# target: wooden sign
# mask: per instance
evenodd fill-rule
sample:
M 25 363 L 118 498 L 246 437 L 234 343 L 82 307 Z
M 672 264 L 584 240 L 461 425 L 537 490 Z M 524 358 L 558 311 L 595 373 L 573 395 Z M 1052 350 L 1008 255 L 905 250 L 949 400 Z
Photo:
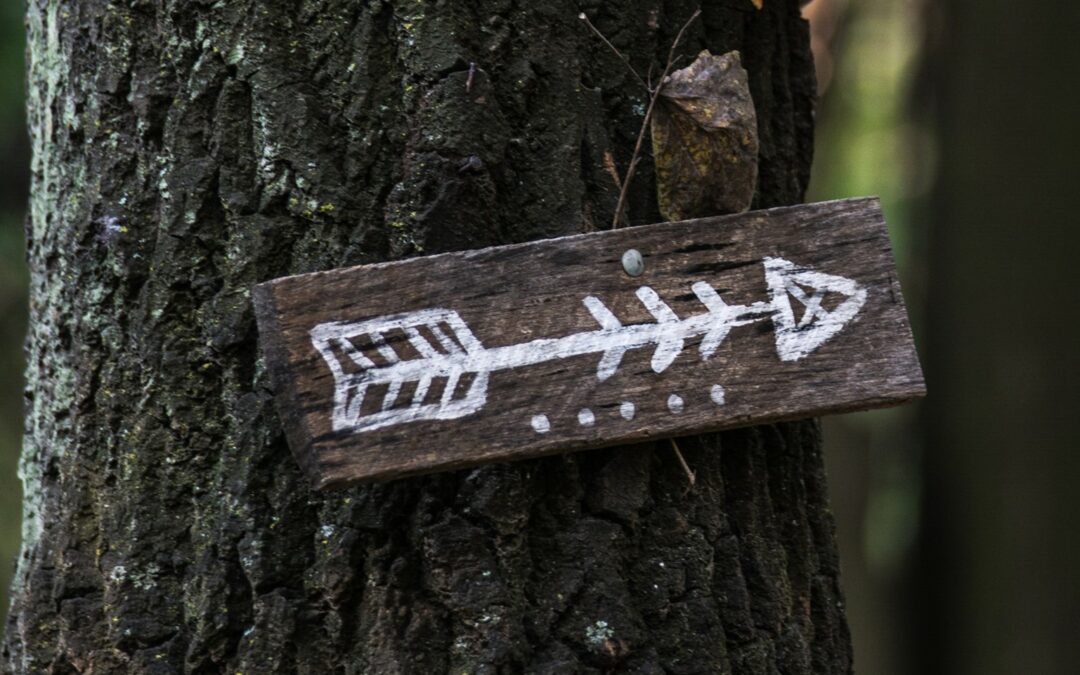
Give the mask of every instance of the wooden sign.
M 878 200 L 866 198 L 773 209 L 729 216 L 660 224 L 281 278 L 255 287 L 255 301 L 262 344 L 291 448 L 318 488 L 759 423 L 896 404 L 925 393 Z

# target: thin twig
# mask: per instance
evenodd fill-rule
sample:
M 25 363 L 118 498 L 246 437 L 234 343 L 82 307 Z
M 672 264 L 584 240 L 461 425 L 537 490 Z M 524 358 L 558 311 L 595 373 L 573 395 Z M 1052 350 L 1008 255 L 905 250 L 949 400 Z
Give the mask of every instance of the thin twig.
M 466 85 L 466 93 L 471 93 L 477 68 L 475 62 L 470 62 L 469 67 Z
M 690 468 L 674 438 L 670 438 L 671 445 L 682 468 L 687 476 L 689 486 L 687 491 L 692 490 L 696 482 L 696 475 Z
M 585 13 L 581 12 L 578 16 L 612 51 L 622 61 L 637 80 L 646 90 L 651 92 L 651 88 L 645 82 L 631 64 L 628 57 L 618 50 L 595 26 L 589 19 Z
M 635 145 L 630 164 L 625 177 L 616 207 L 612 225 L 612 229 L 616 229 L 623 218 L 623 212 L 628 191 L 635 171 L 645 134 L 649 126 L 655 105 L 664 86 L 668 76 L 675 62 L 675 53 L 687 28 L 701 15 L 701 10 L 697 8 L 680 30 L 670 48 L 667 63 L 656 87 L 652 91 L 650 101 L 640 130 Z

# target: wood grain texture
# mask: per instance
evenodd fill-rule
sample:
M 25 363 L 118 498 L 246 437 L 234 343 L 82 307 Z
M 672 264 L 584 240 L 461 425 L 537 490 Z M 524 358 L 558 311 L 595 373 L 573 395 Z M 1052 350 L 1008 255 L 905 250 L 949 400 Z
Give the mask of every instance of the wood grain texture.
M 326 487 L 662 437 L 897 404 L 926 392 L 898 284 L 885 224 L 876 198 L 864 198 L 758 211 L 738 215 L 660 224 L 288 277 L 256 286 L 254 296 L 263 348 L 292 450 L 317 487 Z M 636 292 L 646 285 L 682 320 L 707 313 L 691 285 L 704 281 L 730 305 L 751 306 L 769 299 L 763 261 L 782 257 L 802 268 L 853 280 L 867 292 L 864 305 L 839 332 L 797 361 L 779 358 L 775 325 L 769 317 L 734 327 L 709 359 L 700 354 L 701 335 L 689 339 L 669 366 L 656 373 L 653 343 L 627 350 L 614 374 L 603 381 L 596 374 L 603 349 L 490 373 L 483 403 L 455 419 L 434 419 L 356 428 L 333 427 L 335 377 L 312 341 L 312 328 L 331 322 L 357 322 L 431 309 L 454 310 L 486 351 L 543 339 L 598 332 L 598 322 L 582 302 L 588 296 L 598 299 L 625 327 L 657 324 Z M 360 416 L 377 416 L 392 385 L 370 385 L 363 400 Z M 629 247 L 642 251 L 645 273 L 635 278 L 624 273 L 620 258 Z M 385 335 L 403 361 L 420 359 L 403 332 Z M 379 368 L 387 365 L 363 336 L 351 342 Z M 393 399 L 395 409 L 411 401 L 419 384 L 406 381 Z M 831 312 L 845 298 L 825 296 L 822 307 Z M 458 399 L 473 383 L 466 374 L 456 388 Z M 439 401 L 438 379 L 425 400 Z M 802 304 L 791 298 L 798 320 Z M 434 345 L 436 336 L 420 328 Z

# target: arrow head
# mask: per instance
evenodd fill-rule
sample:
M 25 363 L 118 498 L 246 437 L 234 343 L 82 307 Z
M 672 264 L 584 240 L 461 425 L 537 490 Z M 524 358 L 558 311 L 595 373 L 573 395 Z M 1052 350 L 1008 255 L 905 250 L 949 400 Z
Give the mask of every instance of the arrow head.
M 784 361 L 796 361 L 808 355 L 843 329 L 858 313 L 866 302 L 867 291 L 849 278 L 827 274 L 803 267 L 781 258 L 768 258 L 764 261 L 766 281 L 771 295 L 778 357 Z M 829 293 L 841 294 L 846 298 L 830 312 L 822 306 L 822 302 Z M 802 315 L 798 320 L 791 300 L 793 296 L 803 307 Z M 809 295 L 805 289 L 811 289 Z

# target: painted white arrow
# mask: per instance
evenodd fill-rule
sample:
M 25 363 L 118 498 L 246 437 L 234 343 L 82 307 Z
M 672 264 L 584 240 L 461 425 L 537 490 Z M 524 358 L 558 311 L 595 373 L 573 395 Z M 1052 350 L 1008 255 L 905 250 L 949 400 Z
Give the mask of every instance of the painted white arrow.
M 359 322 L 331 322 L 318 325 L 310 331 L 313 346 L 320 352 L 335 378 L 335 399 L 331 425 L 335 431 L 367 431 L 412 421 L 456 419 L 476 412 L 485 405 L 490 373 L 593 353 L 602 353 L 596 376 L 602 382 L 615 374 L 626 351 L 656 344 L 650 365 L 657 374 L 667 369 L 681 352 L 687 339 L 703 335 L 699 350 L 702 359 L 709 359 L 733 328 L 769 318 L 774 322 L 777 354 L 782 361 L 798 361 L 838 333 L 859 312 L 866 300 L 866 290 L 850 279 L 802 268 L 782 258 L 765 258 L 764 272 L 771 299 L 746 305 L 728 305 L 707 282 L 697 281 L 690 286 L 708 312 L 682 319 L 648 286 L 639 287 L 635 294 L 657 321 L 647 324 L 624 325 L 598 298 L 589 295 L 582 301 L 601 328 L 557 338 L 543 338 L 505 347 L 485 348 L 454 309 L 430 309 L 385 316 Z M 386 337 L 390 331 L 402 331 L 420 358 L 403 359 Z M 361 409 L 369 386 L 386 385 L 380 409 L 363 413 Z M 826 294 L 844 295 L 844 300 L 830 312 L 821 306 Z M 378 362 L 363 353 L 352 339 L 364 337 L 378 356 Z M 429 403 L 428 394 L 435 378 L 446 378 L 441 394 Z M 460 379 L 468 373 L 474 376 L 460 397 L 455 396 Z M 405 383 L 417 383 L 408 400 L 398 401 Z M 791 296 L 805 307 L 802 317 L 796 320 Z M 339 352 L 352 365 L 347 373 L 338 357 Z

